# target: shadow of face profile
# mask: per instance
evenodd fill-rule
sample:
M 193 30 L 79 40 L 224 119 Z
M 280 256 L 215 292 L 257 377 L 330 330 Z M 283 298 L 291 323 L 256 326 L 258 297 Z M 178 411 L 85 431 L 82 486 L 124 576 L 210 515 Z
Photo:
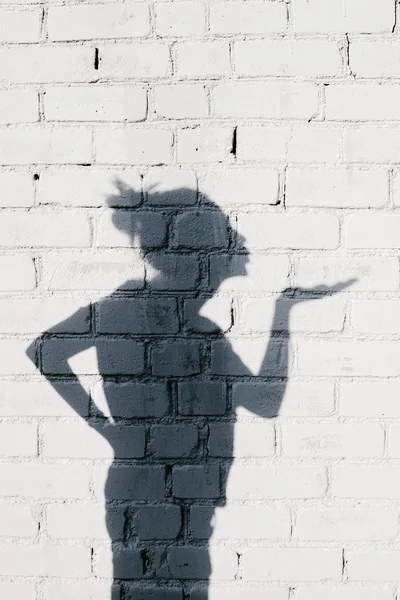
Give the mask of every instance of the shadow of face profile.
M 145 197 L 117 179 L 115 185 L 118 193 L 107 200 L 109 207 L 113 210 L 112 219 L 113 226 L 128 237 L 130 247 L 139 248 L 149 267 L 149 275 L 152 281 L 157 281 L 158 290 L 174 278 L 174 290 L 183 290 L 188 285 L 186 281 L 191 280 L 190 288 L 216 290 L 225 278 L 247 275 L 248 255 L 244 237 L 238 233 L 228 216 L 213 202 L 207 197 L 200 197 L 190 188 L 181 188 L 171 191 L 159 192 L 150 190 Z M 196 282 L 190 276 L 194 259 L 200 267 L 200 274 Z M 210 277 L 207 285 L 202 275 L 210 268 Z

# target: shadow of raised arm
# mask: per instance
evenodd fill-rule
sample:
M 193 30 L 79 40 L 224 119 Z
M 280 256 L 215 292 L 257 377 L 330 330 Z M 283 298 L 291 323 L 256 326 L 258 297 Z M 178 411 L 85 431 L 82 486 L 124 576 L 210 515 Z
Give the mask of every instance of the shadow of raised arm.
M 289 323 L 290 313 L 293 307 L 300 302 L 315 301 L 331 296 L 344 290 L 354 283 L 354 278 L 330 287 L 322 285 L 311 289 L 297 288 L 288 288 L 282 292 L 276 301 L 274 315 L 268 344 L 262 364 L 258 373 L 258 377 L 269 380 L 271 385 L 266 385 L 265 389 L 270 396 L 263 399 L 257 394 L 242 401 L 242 405 L 253 413 L 259 416 L 269 417 L 276 416 L 279 412 L 289 375 L 290 349 L 290 341 L 291 335 Z M 277 338 L 275 331 L 279 334 Z

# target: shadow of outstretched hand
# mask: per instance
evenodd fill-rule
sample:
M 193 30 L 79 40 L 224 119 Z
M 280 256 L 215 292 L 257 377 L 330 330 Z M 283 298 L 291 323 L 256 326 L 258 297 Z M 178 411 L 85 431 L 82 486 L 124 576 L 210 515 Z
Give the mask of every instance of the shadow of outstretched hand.
M 290 300 L 299 302 L 318 299 L 336 294 L 345 290 L 358 280 L 355 277 L 346 281 L 340 282 L 332 286 L 318 285 L 312 288 L 302 288 L 298 287 L 294 288 L 287 288 L 281 292 L 281 297 L 290 298 Z

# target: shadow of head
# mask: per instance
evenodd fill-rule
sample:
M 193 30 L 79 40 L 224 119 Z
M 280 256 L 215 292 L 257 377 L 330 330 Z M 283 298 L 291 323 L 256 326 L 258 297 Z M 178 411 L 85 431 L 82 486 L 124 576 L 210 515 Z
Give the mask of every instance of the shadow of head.
M 187 256 L 195 257 L 205 265 L 210 264 L 210 287 L 215 289 L 224 279 L 247 274 L 248 255 L 244 237 L 237 232 L 235 225 L 221 209 L 207 197 L 199 197 L 195 190 L 187 188 L 182 188 L 164 191 L 148 190 L 145 196 L 116 179 L 115 184 L 117 193 L 107 199 L 109 207 L 113 210 L 112 221 L 115 228 L 125 234 L 131 247 L 139 248 L 147 263 L 152 265 L 158 273 L 158 278 L 162 278 L 167 264 L 171 265 L 171 261 L 191 263 Z M 170 262 L 164 260 L 167 254 Z

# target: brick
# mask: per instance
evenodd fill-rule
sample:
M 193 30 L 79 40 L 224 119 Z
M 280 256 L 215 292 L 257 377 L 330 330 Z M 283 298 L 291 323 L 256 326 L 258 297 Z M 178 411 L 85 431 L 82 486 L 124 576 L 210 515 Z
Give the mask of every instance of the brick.
M 378 380 L 371 380 L 367 382 L 343 382 L 340 389 L 339 411 L 341 415 L 348 416 L 379 417 L 396 417 L 400 416 L 400 407 L 397 399 L 400 389 L 396 381 Z
M 72 382 L 54 382 L 50 383 L 46 381 L 35 382 L 31 381 L 25 382 L 18 381 L 9 382 L 3 381 L 0 385 L 0 415 L 8 417 L 53 417 L 76 416 L 77 414 L 81 416 L 88 416 L 89 412 L 88 399 L 85 392 L 79 384 Z M 65 402 L 64 398 L 68 398 L 68 402 Z M 18 402 L 14 401 L 18 397 Z
M 347 222 L 347 226 L 345 231 L 346 245 L 349 248 L 398 248 L 400 245 L 400 237 L 398 233 L 398 229 L 400 225 L 400 215 L 388 213 L 384 214 L 357 213 L 348 217 Z
M 232 400 L 233 406 L 238 416 L 249 416 L 253 414 L 264 417 L 270 417 L 278 414 L 284 417 L 291 416 L 319 417 L 332 415 L 334 408 L 334 389 L 332 383 L 299 383 L 290 381 L 286 384 L 278 383 L 234 383 L 233 388 L 233 396 Z
M 85 5 L 61 6 L 50 7 L 48 17 L 48 30 L 50 39 L 56 41 L 90 40 L 94 38 L 129 38 L 146 36 L 150 32 L 149 13 L 147 5 L 139 3 L 128 3 L 123 6 L 116 3 Z
M 389 163 L 398 162 L 400 156 L 399 131 L 399 127 L 385 127 L 385 128 L 369 126 L 352 128 L 346 127 L 344 130 L 344 155 L 346 162 L 375 163 Z M 373 172 L 377 175 L 377 171 Z
M 0 184 L 2 187 L 3 193 L 0 199 L 0 207 L 29 207 L 33 205 L 34 201 L 34 197 L 33 178 L 31 174 L 17 171 L 12 171 L 8 172 L 0 172 Z
M 318 108 L 318 102 L 317 89 L 315 85 L 306 83 L 244 82 L 235 82 L 221 83 L 215 86 L 213 99 L 215 114 L 219 117 L 235 117 L 281 119 L 310 119 L 316 116 Z
M 351 255 L 338 258 L 326 258 L 322 257 L 317 259 L 304 257 L 300 259 L 295 278 L 295 285 L 305 288 L 311 288 L 323 286 L 334 286 L 341 282 L 345 282 L 355 279 L 348 290 L 355 291 L 389 291 L 397 289 L 399 284 L 398 266 L 397 261 L 391 258 L 357 257 Z
M 244 298 L 239 305 L 239 324 L 240 330 L 249 331 L 277 331 L 308 332 L 313 331 L 320 332 L 341 331 L 344 324 L 345 308 L 343 300 L 330 297 L 326 297 L 315 300 L 288 300 L 272 298 L 261 299 L 257 298 Z
M 176 46 L 176 67 L 179 78 L 217 78 L 231 73 L 229 50 L 229 44 L 224 41 L 214 41 L 182 42 L 178 42 Z
M 400 114 L 399 104 L 400 98 L 400 86 L 394 85 L 383 85 L 371 83 L 372 84 L 359 84 L 329 85 L 326 89 L 326 116 L 327 120 L 339 120 L 354 121 L 375 120 L 379 121 L 394 120 L 400 120 Z
M 235 339 L 231 341 L 226 340 L 216 341 L 212 343 L 211 354 L 211 373 L 218 375 L 247 376 L 272 376 L 285 377 L 287 373 L 289 346 L 287 340 L 274 340 L 268 346 L 268 355 L 266 355 L 266 341 L 257 339 Z M 243 356 L 243 362 L 240 360 Z
M 71 369 L 68 360 L 77 354 L 82 353 L 74 363 L 74 372 L 81 374 L 115 374 L 135 375 L 142 373 L 144 368 L 144 345 L 134 340 L 90 340 L 88 345 L 88 340 L 66 339 L 49 339 L 44 341 L 43 350 L 43 372 L 51 374 L 71 374 Z M 82 354 L 88 346 L 93 346 L 97 354 Z
M 240 0 L 237 2 L 219 2 L 210 6 L 210 29 L 213 34 L 222 35 L 274 33 L 281 33 L 285 31 L 287 26 L 287 20 L 286 7 L 281 3 L 249 1 L 250 2 L 244 2 Z
M 248 587 L 232 587 L 224 585 L 223 587 L 212 585 L 206 588 L 205 588 L 200 585 L 196 585 L 191 588 L 190 600 L 245 600 L 248 593 Z M 268 600 L 288 600 L 288 592 L 286 588 L 268 587 Z M 265 596 L 265 590 L 253 587 L 251 592 L 253 600 L 262 600 Z
M 349 581 L 374 581 L 391 582 L 398 581 L 398 562 L 400 558 L 400 553 L 396 550 L 387 551 L 381 550 L 377 556 L 377 553 L 369 550 L 356 550 L 347 552 L 347 559 L 348 577 Z
M 336 162 L 340 157 L 341 134 L 340 129 L 317 124 L 303 126 L 242 125 L 238 126 L 237 139 L 237 155 L 241 160 L 257 161 L 301 163 L 308 162 L 313 163 Z
M 0 92 L 0 100 L 1 104 L 0 113 L 0 123 L 7 125 L 13 123 L 28 123 L 37 122 L 39 118 L 39 100 L 37 92 L 34 90 L 12 90 L 10 91 L 4 91 Z
M 165 244 L 167 229 L 167 223 L 164 216 L 155 212 L 131 212 L 118 210 L 104 212 L 100 218 L 98 228 L 97 243 L 99 247 L 106 247 L 110 248 L 121 247 L 140 247 L 155 248 L 163 246 Z
M 337 217 L 328 215 L 296 214 L 252 214 L 238 214 L 238 229 L 245 238 L 246 247 L 260 249 L 274 248 L 311 249 L 323 249 L 336 248 L 339 243 L 339 226 Z
M 391 457 L 396 457 L 394 458 L 400 457 L 400 444 L 398 439 L 399 431 L 399 424 L 394 423 L 390 425 L 389 431 L 388 454 Z
M 113 206 L 134 207 L 141 203 L 141 178 L 138 171 L 129 168 L 122 170 L 111 169 L 104 170 L 97 168 L 69 168 L 60 170 L 55 168 L 50 168 L 41 172 L 39 183 L 39 198 L 40 204 L 53 204 L 65 206 L 85 206 L 92 207 Z
M 118 383 L 108 382 L 103 385 L 101 381 L 94 386 L 92 393 L 96 405 L 109 405 L 111 414 L 115 417 L 133 418 L 162 417 L 169 411 L 169 397 L 167 385 L 162 383 L 134 383 L 130 382 L 124 383 Z
M 289 268 L 288 257 L 281 255 L 264 255 L 252 253 L 250 258 L 246 255 L 235 254 L 213 255 L 210 258 L 210 289 L 216 289 L 220 286 L 220 291 L 279 291 L 287 286 L 288 280 Z
M 202 211 L 181 213 L 175 218 L 174 237 L 174 246 L 182 248 L 198 249 L 227 248 L 229 239 L 228 236 L 228 219 L 223 213 L 215 211 L 206 211 Z
M 94 571 L 96 578 L 103 577 L 110 579 L 113 577 L 120 579 L 141 579 L 143 575 L 143 563 L 139 549 L 117 548 L 112 552 L 109 548 L 104 547 L 99 549 L 95 562 Z
M 200 372 L 200 347 L 198 342 L 185 342 L 176 341 L 165 343 L 154 348 L 152 354 L 152 371 L 154 375 L 172 377 L 193 375 Z
M 199 264 L 196 255 L 157 253 L 146 254 L 150 264 L 147 267 L 147 274 L 149 286 L 155 290 L 172 290 L 179 291 L 196 289 L 199 279 Z
M 342 458 L 361 457 L 382 457 L 384 450 L 384 429 L 378 424 L 339 424 L 309 424 L 305 425 L 295 424 L 282 424 L 283 446 L 283 454 L 289 457 L 297 456 L 320 457 L 338 457 Z
M 0 574 L 10 576 L 35 576 L 58 577 L 74 578 L 75 577 L 88 577 L 90 574 L 90 551 L 89 547 L 75 546 L 35 545 L 28 546 L 4 544 L 0 547 Z
M 109 502 L 113 500 L 133 500 L 157 502 L 164 499 L 165 472 L 163 466 L 114 466 L 109 469 L 99 468 L 95 470 L 94 479 L 94 487 L 96 495 L 102 500 L 104 497 L 104 493 Z
M 324 495 L 327 483 L 325 469 L 320 466 L 284 466 L 280 465 L 268 467 L 247 465 L 243 466 L 233 466 L 230 470 L 226 492 L 227 499 L 253 500 L 288 498 L 318 498 Z
M 333 466 L 332 481 L 332 492 L 334 497 L 345 498 L 381 498 L 379 499 L 390 498 L 392 499 L 400 497 L 400 491 L 399 478 L 400 470 L 398 466 L 373 465 L 361 466 L 341 465 Z
M 195 299 L 190 299 L 184 302 L 184 318 L 186 330 L 204 333 L 213 333 L 221 331 L 227 331 L 232 325 L 232 316 L 231 312 L 232 302 L 231 298 L 219 297 L 215 297 L 206 301 L 206 307 L 203 299 L 199 300 Z M 208 318 L 208 311 L 210 315 L 211 318 Z
M 24 255 L 14 255 L 16 256 L 7 255 L 5 256 L 0 256 L 0 291 L 16 291 L 31 290 L 36 287 L 36 276 L 34 264 L 31 257 Z
M 387 203 L 388 197 L 388 177 L 385 171 L 372 171 L 352 169 L 334 170 L 312 170 L 289 169 L 287 174 L 286 187 L 286 206 L 315 206 L 331 208 L 343 208 L 352 207 L 357 208 L 380 207 Z
M 33 457 L 38 455 L 38 450 L 37 427 L 33 424 L 20 423 L 16 424 L 12 424 L 0 423 L 0 456 L 13 456 L 18 457 L 29 456 Z
M 188 457 L 196 453 L 198 442 L 198 430 L 196 426 L 178 423 L 174 425 L 163 425 L 155 426 L 151 431 L 151 439 L 148 447 L 151 454 L 157 458 L 162 457 L 175 458 Z
M 399 313 L 400 303 L 398 300 L 360 300 L 353 300 L 352 307 L 352 326 L 355 331 L 362 333 L 378 333 L 395 334 L 400 333 Z
M 105 583 L 99 583 L 90 579 L 86 583 L 78 582 L 72 583 L 59 581 L 55 583 L 49 582 L 44 590 L 45 596 L 44 595 L 45 600 L 50 600 L 59 594 L 60 600 L 66 600 L 110 600 L 110 595 L 112 593 L 111 600 L 118 600 L 120 593 L 119 586 L 115 584 L 111 586 L 111 591 L 109 582 Z
M 90 327 L 90 306 L 80 307 L 81 301 L 64 299 L 18 299 L 16 298 L 11 300 L 7 299 L 0 299 L 0 333 L 42 333 L 47 330 L 52 329 L 53 333 L 59 332 L 70 333 L 85 333 L 89 331 Z M 77 313 L 73 319 L 67 319 L 73 313 Z
M 213 457 L 223 457 L 227 458 L 238 457 L 261 457 L 272 456 L 275 452 L 275 436 L 274 425 L 267 423 L 260 424 L 250 423 L 211 423 L 209 426 L 209 438 L 208 447 L 209 455 Z
M 48 164 L 61 164 L 86 163 L 91 161 L 92 149 L 92 140 L 91 132 L 83 127 L 66 129 L 50 128 L 38 128 L 34 127 L 24 128 L 6 129 L 0 131 L 0 164 L 4 165 Z
M 73 505 L 63 504 L 61 505 L 48 505 L 46 517 L 47 533 L 51 538 L 72 539 L 82 539 L 89 538 L 99 540 L 122 539 L 124 519 L 122 508 L 108 508 L 106 516 L 104 508 L 91 505 Z
M 99 55 L 100 59 L 97 77 L 115 80 L 136 79 L 157 79 L 169 75 L 170 71 L 170 59 L 168 45 L 157 42 L 147 42 L 145 43 L 115 44 L 103 45 L 99 46 Z
M 170 163 L 172 159 L 172 133 L 166 129 L 144 128 L 138 128 L 134 126 L 128 126 L 121 128 L 99 128 L 96 133 L 97 153 L 97 162 L 101 164 L 147 164 Z
M 159 206 L 192 205 L 196 203 L 197 199 L 197 182 L 195 173 L 188 169 L 183 169 L 172 167 L 155 167 L 150 169 L 144 179 L 144 183 L 147 194 L 147 202 L 152 205 Z
M 0 10 L 0 43 L 26 43 L 39 42 L 40 37 L 41 15 L 40 10 L 34 8 L 27 10 L 11 10 L 7 8 Z
M 49 498 L 72 499 L 82 499 L 86 498 L 89 492 L 89 482 L 87 469 L 84 466 L 52 465 L 25 463 L 11 464 L 2 463 L 0 466 L 0 496 L 4 497 L 11 496 L 17 496 L 31 498 Z M 21 574 L 27 576 L 26 572 Z
M 235 45 L 235 69 L 238 75 L 246 77 L 273 76 L 285 76 L 314 77 L 339 75 L 342 67 L 342 61 L 339 51 L 339 47 L 336 42 L 307 40 L 286 40 L 241 41 L 237 41 Z
M 178 160 L 182 163 L 200 163 L 221 162 L 227 158 L 231 150 L 232 129 L 228 127 L 202 127 L 198 128 L 188 128 L 178 131 L 177 136 Z
M 99 426 L 90 426 L 86 424 L 72 424 L 54 423 L 44 428 L 42 433 L 43 455 L 47 457 L 98 458 L 140 458 L 144 456 L 145 448 L 145 428 L 140 426 L 122 426 L 116 425 L 103 427 Z M 71 446 L 71 437 L 75 441 Z
M 1 237 L 0 245 L 6 247 L 29 247 L 33 246 L 40 247 L 88 247 L 90 243 L 90 230 L 86 215 L 62 213 L 45 213 L 33 212 L 27 213 L 4 212 L 2 216 L 0 233 Z
M 368 587 L 364 588 L 357 587 L 346 584 L 342 586 L 332 589 L 318 588 L 312 589 L 308 587 L 306 588 L 297 588 L 293 597 L 296 600 L 317 600 L 323 592 L 325 600 L 391 600 L 392 591 L 389 589 L 380 589 Z
M 2 360 L 0 364 L 0 374 L 5 375 L 28 375 L 36 373 L 36 367 L 32 360 L 27 356 L 26 352 L 32 340 L 8 339 L 0 339 L 0 351 L 2 356 Z
M 327 0 L 293 0 L 293 27 L 295 32 L 340 33 L 372 33 L 391 32 L 395 22 L 395 9 L 393 0 L 384 0 L 380 2 L 372 0 L 367 5 L 361 0 L 346 0 L 342 3 L 333 4 Z
M 183 590 L 179 588 L 160 586 L 162 587 L 154 586 L 149 586 L 141 584 L 140 587 L 132 586 L 125 588 L 126 600 L 182 600 L 183 596 Z
M 244 551 L 241 561 L 243 579 L 249 581 L 320 581 L 325 580 L 340 581 L 342 572 L 342 552 L 338 549 L 296 548 L 275 548 L 271 549 L 259 548 L 255 548 Z
M 187 546 L 171 546 L 167 552 L 167 560 L 169 571 L 173 577 L 183 579 L 192 579 L 196 578 L 207 579 L 210 574 L 212 563 L 212 575 L 213 579 L 234 579 L 237 569 L 237 557 L 235 552 L 229 548 L 217 547 L 210 547 L 209 552 L 207 549 Z
M 36 589 L 35 584 L 31 583 L 17 583 L 15 581 L 8 583 L 0 583 L 0 594 L 5 598 L 9 600 L 36 600 Z
M 170 85 L 157 86 L 154 90 L 154 109 L 157 116 L 170 119 L 203 118 L 208 116 L 208 106 L 207 91 L 204 85 L 198 84 L 176 84 Z M 160 7 L 164 5 L 157 5 Z
M 393 187 L 393 198 L 395 206 L 399 206 L 400 204 L 400 178 L 399 174 L 396 174 L 394 178 Z
M 398 78 L 400 73 L 398 61 L 398 43 L 393 43 L 389 40 L 382 41 L 374 40 L 374 43 L 352 41 L 349 47 L 349 62 L 352 74 L 360 78 L 366 77 L 383 78 Z
M 199 187 L 202 194 L 208 196 L 220 206 L 224 207 L 233 205 L 244 206 L 251 204 L 261 205 L 270 204 L 274 205 L 278 202 L 279 194 L 279 176 L 276 170 L 265 168 L 244 168 L 237 167 L 233 168 L 208 169 L 202 173 L 202 177 L 199 184 Z
M 145 88 L 137 86 L 95 86 L 72 86 L 67 88 L 61 87 L 48 87 L 44 100 L 44 109 L 46 120 L 51 121 L 120 121 L 131 122 L 145 120 L 147 111 L 147 100 Z
M 0 535 L 7 537 L 32 537 L 36 535 L 38 531 L 38 517 L 34 510 L 28 506 L 22 505 L 0 505 Z
M 138 535 L 141 540 L 155 540 L 174 539 L 180 534 L 182 516 L 180 507 L 175 505 L 162 505 L 160 506 L 139 506 L 135 511 L 134 522 L 138 531 Z
M 219 498 L 221 494 L 220 470 L 218 465 L 213 465 L 173 466 L 172 475 L 172 493 L 174 497 L 181 498 L 201 499 L 210 498 Z
M 178 409 L 180 414 L 185 415 L 221 415 L 225 414 L 227 406 L 226 391 L 224 383 L 216 381 L 189 381 L 185 382 L 179 382 L 178 387 Z
M 174 2 L 163 2 L 155 6 L 155 23 L 156 33 L 161 36 L 186 37 L 200 35 L 205 31 L 205 7 L 203 3 L 194 1 L 184 1 L 177 4 Z
M 215 539 L 228 540 L 232 538 L 237 539 L 253 539 L 251 540 L 286 538 L 290 537 L 290 514 L 287 508 L 247 506 L 228 506 L 221 509 L 212 507 L 200 506 L 195 506 L 190 509 L 190 522 L 191 532 L 194 537 L 200 539 L 207 539 L 212 534 Z M 212 519 L 213 528 L 210 524 Z
M 113 252 L 108 254 L 94 256 L 90 255 L 45 255 L 43 262 L 43 280 L 46 288 L 56 290 L 113 290 L 119 287 L 123 289 L 141 289 L 144 284 L 144 266 L 142 261 L 132 257 L 132 253 Z
M 398 355 L 399 348 L 397 342 L 361 341 L 304 341 L 299 342 L 298 349 L 299 353 L 298 370 L 301 375 L 326 376 L 343 376 L 347 377 L 368 376 L 397 376 L 400 371 L 400 359 Z
M 99 321 L 98 326 L 98 331 L 104 333 L 131 334 L 149 334 L 176 333 L 179 328 L 176 300 L 167 298 L 127 299 L 119 299 L 111 298 L 100 302 L 98 306 Z
M 25 47 L 12 47 L 0 49 L 0 78 L 11 83 L 51 83 L 88 82 L 95 78 L 93 51 L 90 46 L 50 46 L 34 45 Z

